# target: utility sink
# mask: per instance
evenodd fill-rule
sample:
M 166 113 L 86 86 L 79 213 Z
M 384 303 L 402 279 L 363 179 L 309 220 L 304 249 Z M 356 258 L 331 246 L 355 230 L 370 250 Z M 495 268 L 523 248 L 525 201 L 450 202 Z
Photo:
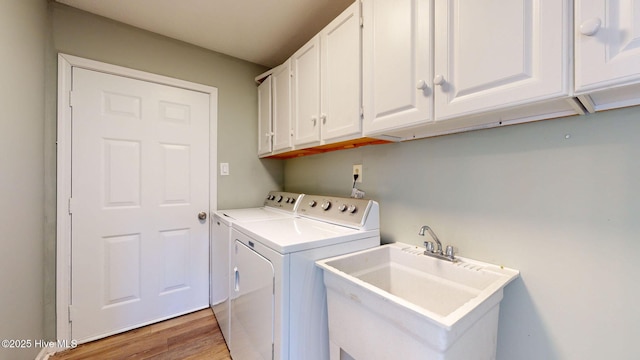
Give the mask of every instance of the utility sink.
M 455 263 L 423 255 L 423 249 L 403 243 L 394 243 L 371 249 L 315 262 L 322 269 L 327 290 L 331 359 L 379 359 L 392 358 L 415 359 L 495 359 L 499 305 L 503 295 L 503 288 L 520 274 L 516 270 L 459 257 Z

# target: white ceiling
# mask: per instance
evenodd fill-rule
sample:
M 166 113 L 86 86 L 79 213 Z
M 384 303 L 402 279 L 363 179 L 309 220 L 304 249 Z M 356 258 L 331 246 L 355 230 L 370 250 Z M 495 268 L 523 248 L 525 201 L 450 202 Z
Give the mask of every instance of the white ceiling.
M 57 0 L 55 1 L 146 30 L 245 60 L 270 67 L 280 64 L 355 0 Z

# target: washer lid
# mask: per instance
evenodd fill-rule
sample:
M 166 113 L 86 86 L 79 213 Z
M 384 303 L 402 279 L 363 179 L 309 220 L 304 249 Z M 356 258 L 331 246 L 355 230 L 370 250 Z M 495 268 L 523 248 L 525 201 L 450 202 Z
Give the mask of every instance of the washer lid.
M 221 210 L 217 211 L 221 218 L 229 219 L 231 222 L 242 221 L 252 221 L 274 219 L 283 218 L 287 218 L 295 216 L 293 213 L 276 209 L 263 207 L 259 208 L 251 208 L 239 209 Z
M 379 230 L 361 230 L 305 218 L 284 218 L 265 221 L 234 223 L 234 228 L 274 250 L 282 254 L 287 253 L 306 250 L 329 245 L 371 237 L 379 237 Z

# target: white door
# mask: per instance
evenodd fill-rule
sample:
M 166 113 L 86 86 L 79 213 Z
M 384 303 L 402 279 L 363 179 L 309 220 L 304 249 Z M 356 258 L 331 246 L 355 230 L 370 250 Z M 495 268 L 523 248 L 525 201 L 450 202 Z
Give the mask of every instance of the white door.
M 305 144 L 310 145 L 320 143 L 320 45 L 319 36 L 315 36 L 292 56 L 292 69 L 293 73 L 292 90 L 292 95 L 294 126 L 294 143 L 296 146 Z
M 434 81 L 435 103 L 435 121 L 464 115 L 493 110 L 558 96 L 568 93 L 568 62 L 570 51 L 569 44 L 570 2 L 566 0 L 503 0 L 481 1 L 444 0 L 435 2 L 435 46 L 434 50 L 435 62 Z
M 640 80 L 640 0 L 581 0 L 575 2 L 576 48 L 576 92 L 582 92 L 636 81 Z
M 360 14 L 360 3 L 356 1 L 321 31 L 321 100 L 322 140 L 327 143 L 358 137 L 361 135 L 361 74 L 360 51 L 361 47 Z
M 375 134 L 390 129 L 399 129 L 425 123 L 431 121 L 433 104 L 432 97 L 431 23 L 432 13 L 430 0 L 404 0 L 391 2 L 387 0 L 364 0 L 363 5 L 363 75 L 364 136 Z
M 198 213 L 209 213 L 209 124 L 209 98 L 207 94 L 78 68 L 74 68 L 72 102 L 72 195 L 71 320 L 72 338 L 81 341 L 101 337 L 202 308 L 208 306 L 208 220 L 199 220 Z
M 273 137 L 272 150 L 275 152 L 283 152 L 292 148 L 292 138 L 291 133 L 292 129 L 291 116 L 291 69 L 290 60 L 287 61 L 275 69 L 272 75 L 273 123 Z
M 272 77 L 270 74 L 258 87 L 258 155 L 263 156 L 271 154 L 272 148 L 272 136 L 273 138 L 272 125 Z
M 234 249 L 234 276 L 232 280 L 233 288 L 233 296 L 231 302 L 231 332 L 233 340 L 231 351 L 232 357 L 236 360 L 273 359 L 274 343 L 274 313 L 275 271 L 273 265 L 269 260 L 248 247 L 238 240 L 235 240 Z

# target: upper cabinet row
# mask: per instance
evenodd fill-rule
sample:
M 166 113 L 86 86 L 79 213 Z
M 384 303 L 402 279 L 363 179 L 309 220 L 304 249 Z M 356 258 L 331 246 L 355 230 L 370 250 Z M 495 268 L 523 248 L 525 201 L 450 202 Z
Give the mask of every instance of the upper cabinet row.
M 354 3 L 288 59 L 285 63 L 274 69 L 270 73 L 259 86 L 259 137 L 259 155 L 264 156 L 336 142 L 362 137 L 361 104 L 361 20 L 359 3 Z M 274 107 L 269 110 L 269 104 Z
M 261 148 L 260 155 L 264 156 L 352 139 L 367 137 L 398 141 L 472 129 L 559 117 L 640 104 L 640 0 L 501 0 L 489 1 L 433 0 L 362 0 L 362 20 L 360 20 L 360 3 L 356 2 L 281 66 L 271 71 L 259 87 Z

